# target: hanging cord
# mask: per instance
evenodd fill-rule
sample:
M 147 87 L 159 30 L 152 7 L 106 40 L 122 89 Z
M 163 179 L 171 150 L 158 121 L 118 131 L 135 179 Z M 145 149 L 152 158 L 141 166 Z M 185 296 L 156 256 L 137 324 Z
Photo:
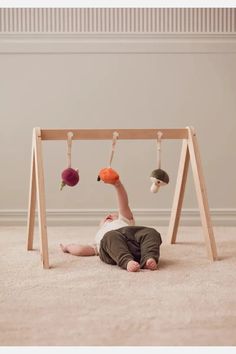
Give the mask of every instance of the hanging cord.
M 71 168 L 71 156 L 72 142 L 73 134 L 72 132 L 68 132 L 67 135 L 67 154 L 68 168 Z
M 110 169 L 111 167 L 112 161 L 114 156 L 115 148 L 116 143 L 119 136 L 119 133 L 115 131 L 113 134 L 112 144 L 112 148 L 110 156 L 109 167 Z
M 163 135 L 164 134 L 160 131 L 158 131 L 157 134 L 157 165 L 158 169 L 161 169 L 161 139 Z

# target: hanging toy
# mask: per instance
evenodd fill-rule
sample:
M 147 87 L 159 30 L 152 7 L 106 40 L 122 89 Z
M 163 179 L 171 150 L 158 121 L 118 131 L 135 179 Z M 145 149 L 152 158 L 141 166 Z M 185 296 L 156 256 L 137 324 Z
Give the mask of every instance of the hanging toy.
M 67 135 L 67 152 L 68 168 L 65 169 L 61 174 L 62 181 L 61 184 L 60 190 L 62 190 L 65 185 L 70 186 L 74 186 L 79 182 L 79 178 L 78 169 L 74 170 L 76 169 L 71 168 L 71 156 L 72 140 L 73 134 L 72 132 L 68 132 Z
M 98 175 L 97 180 L 98 181 L 102 180 L 105 183 L 109 183 L 114 184 L 119 180 L 119 176 L 117 172 L 113 169 L 111 168 L 111 164 L 113 159 L 115 148 L 116 142 L 119 135 L 118 131 L 113 133 L 112 148 L 112 149 L 110 157 L 109 166 L 110 167 L 101 169 Z
M 157 164 L 158 168 L 152 171 L 150 178 L 152 182 L 151 188 L 150 189 L 152 193 L 157 193 L 160 187 L 168 184 L 169 182 L 169 177 L 167 173 L 163 170 L 161 168 L 161 142 L 162 132 L 158 132 L 157 135 Z

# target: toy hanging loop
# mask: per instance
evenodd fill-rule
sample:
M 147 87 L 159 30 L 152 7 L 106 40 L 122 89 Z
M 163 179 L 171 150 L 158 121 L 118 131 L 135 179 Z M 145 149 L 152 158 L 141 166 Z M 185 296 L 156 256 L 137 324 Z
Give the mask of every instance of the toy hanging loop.
M 66 169 L 62 171 L 61 176 L 62 179 L 60 189 L 61 191 L 66 185 L 72 187 L 76 185 L 79 181 L 79 178 L 78 169 L 75 169 L 71 168 L 71 154 L 72 144 L 73 132 L 68 132 L 67 135 L 67 167 Z
M 67 154 L 68 168 L 71 168 L 71 154 L 72 144 L 73 132 L 68 132 L 67 135 Z
M 113 134 L 112 145 L 111 156 L 110 154 L 109 168 L 111 168 L 112 161 L 114 156 L 115 148 L 116 143 L 119 136 L 119 133 L 115 131 Z
M 163 135 L 164 134 L 160 131 L 158 131 L 157 134 L 157 168 L 160 169 L 161 169 L 161 139 Z

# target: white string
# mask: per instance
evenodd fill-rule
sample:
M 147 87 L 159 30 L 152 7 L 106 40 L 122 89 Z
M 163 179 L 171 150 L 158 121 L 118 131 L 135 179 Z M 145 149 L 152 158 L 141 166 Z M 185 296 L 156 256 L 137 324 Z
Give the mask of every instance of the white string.
M 163 135 L 164 134 L 160 131 L 158 131 L 157 134 L 157 165 L 158 169 L 161 169 L 161 139 Z
M 115 148 L 116 143 L 119 136 L 119 133 L 115 131 L 113 134 L 112 144 L 112 148 L 110 156 L 109 167 L 110 169 L 111 167 L 112 161 L 114 156 Z
M 68 132 L 67 135 L 67 154 L 68 168 L 71 168 L 71 157 L 72 141 L 73 134 L 72 132 Z

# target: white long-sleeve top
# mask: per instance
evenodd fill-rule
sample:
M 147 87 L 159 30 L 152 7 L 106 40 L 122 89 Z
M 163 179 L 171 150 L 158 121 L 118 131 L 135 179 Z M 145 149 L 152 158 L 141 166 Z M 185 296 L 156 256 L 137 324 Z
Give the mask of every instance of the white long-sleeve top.
M 107 232 L 112 230 L 116 230 L 123 227 L 136 225 L 134 219 L 129 220 L 120 214 L 119 215 L 118 219 L 116 219 L 112 221 L 107 221 L 102 225 L 98 231 L 95 236 L 95 242 L 97 249 L 98 253 L 99 252 L 100 244 L 101 241 L 104 236 Z

